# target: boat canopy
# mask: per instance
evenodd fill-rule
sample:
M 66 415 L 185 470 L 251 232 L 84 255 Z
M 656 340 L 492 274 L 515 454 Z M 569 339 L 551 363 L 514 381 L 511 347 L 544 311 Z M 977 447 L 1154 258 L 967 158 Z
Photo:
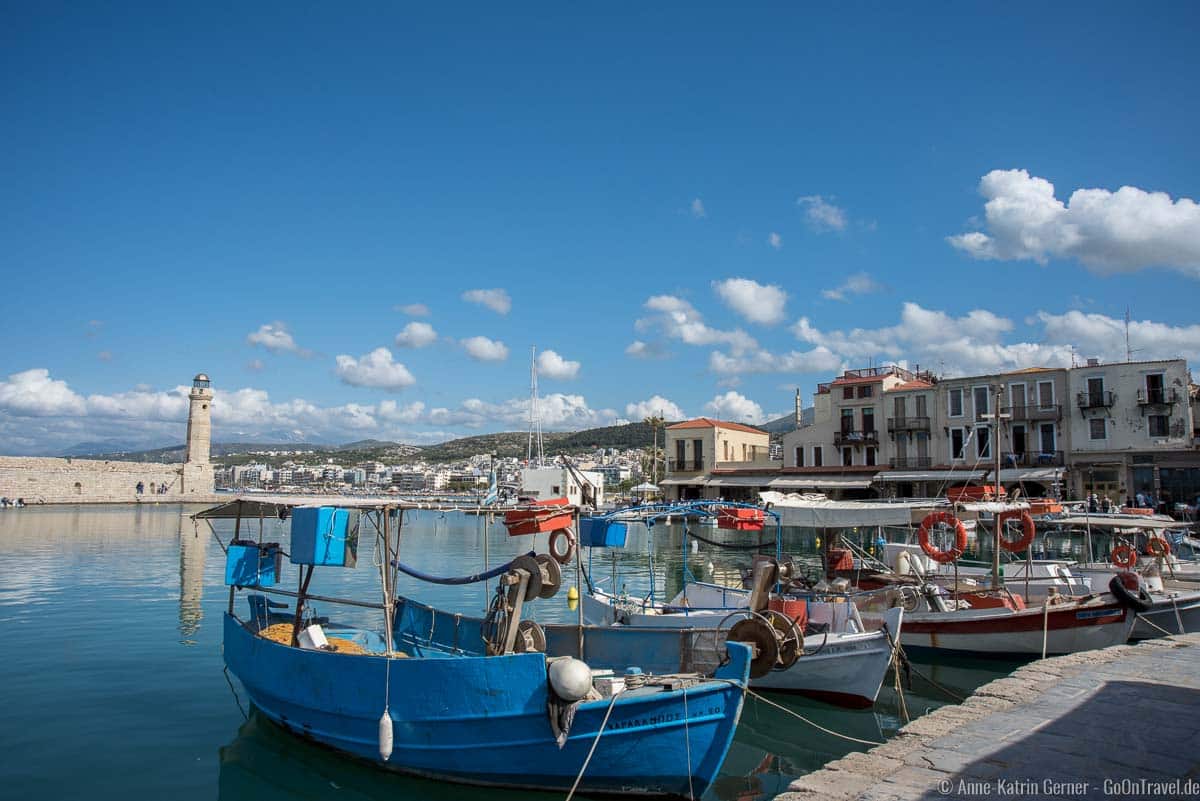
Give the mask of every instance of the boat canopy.
M 876 475 L 875 480 L 881 482 L 904 482 L 927 481 L 962 482 L 982 479 L 988 471 L 982 470 L 961 470 L 899 471 L 885 471 Z
M 772 490 L 823 489 L 865 489 L 871 486 L 871 477 L 819 476 L 787 476 L 773 479 L 767 484 Z
M 1119 516 L 1105 515 L 1074 515 L 1070 516 L 1051 518 L 1046 522 L 1052 522 L 1059 525 L 1097 528 L 1159 530 L 1184 528 L 1186 525 L 1173 520 L 1156 517 L 1132 515 Z
M 846 528 L 862 526 L 906 526 L 919 521 L 934 508 L 945 507 L 945 502 L 933 500 L 910 502 L 835 501 L 819 495 L 784 494 L 779 492 L 770 491 L 759 494 L 762 500 L 770 504 L 770 509 L 780 514 L 782 525 L 815 528 Z

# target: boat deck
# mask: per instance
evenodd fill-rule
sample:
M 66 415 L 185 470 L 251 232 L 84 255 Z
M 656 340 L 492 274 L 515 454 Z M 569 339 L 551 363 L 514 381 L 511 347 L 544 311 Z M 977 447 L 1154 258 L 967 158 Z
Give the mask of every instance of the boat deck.
M 1200 634 L 1189 634 L 1037 661 L 982 687 L 962 704 L 944 707 L 905 726 L 893 741 L 864 753 L 852 754 L 794 782 L 776 801 L 798 801 L 817 798 L 833 801 L 1003 797 L 1036 798 L 1193 797 L 1200 767 L 1200 754 L 1191 746 L 1200 736 Z

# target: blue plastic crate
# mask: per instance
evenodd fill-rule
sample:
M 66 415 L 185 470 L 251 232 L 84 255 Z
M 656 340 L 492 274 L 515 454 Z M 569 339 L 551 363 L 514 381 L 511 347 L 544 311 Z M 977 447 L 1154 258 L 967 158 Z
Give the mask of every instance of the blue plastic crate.
M 359 511 L 332 507 L 296 507 L 292 513 L 290 560 L 293 564 L 356 567 L 359 521 Z
M 230 544 L 226 556 L 225 584 L 245 587 L 256 586 L 265 587 L 274 586 L 280 579 L 282 564 L 282 553 L 278 543 L 264 543 L 260 544 L 250 541 L 236 540 Z
M 627 523 L 601 518 L 581 518 L 579 523 L 580 529 L 580 541 L 582 545 L 590 547 L 624 547 L 627 535 Z

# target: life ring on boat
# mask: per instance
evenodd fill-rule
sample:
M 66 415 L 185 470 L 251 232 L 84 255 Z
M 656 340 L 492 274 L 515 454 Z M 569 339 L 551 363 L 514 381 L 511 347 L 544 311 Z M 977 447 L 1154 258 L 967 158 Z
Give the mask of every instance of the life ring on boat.
M 1171 554 L 1171 547 L 1169 541 L 1162 537 L 1155 535 L 1148 538 L 1146 544 L 1146 552 L 1150 555 L 1157 558 L 1164 558 Z
M 945 564 L 951 563 L 958 559 L 965 551 L 967 546 L 967 534 L 965 526 L 962 521 L 949 512 L 937 511 L 929 514 L 922 520 L 918 531 L 919 543 L 925 554 L 938 563 Z M 944 551 L 931 544 L 929 537 L 930 528 L 939 524 L 944 524 L 953 526 L 955 530 L 955 544 L 953 549 Z
M 574 552 L 574 540 L 569 529 L 558 529 L 551 533 L 549 540 L 549 548 L 550 554 L 556 562 L 562 565 L 568 564 Z M 565 546 L 560 548 L 560 543 L 565 543 Z
M 1113 576 L 1109 583 L 1109 589 L 1120 604 L 1138 613 L 1145 613 L 1153 606 L 1153 599 L 1137 575 L 1131 572 L 1123 572 Z
M 1115 566 L 1127 569 L 1132 569 L 1138 564 L 1138 556 L 1136 550 L 1132 547 L 1126 544 L 1120 544 L 1114 547 L 1110 555 L 1110 562 Z
M 996 524 L 1001 529 L 1000 544 L 1003 549 L 1012 552 L 1019 552 L 1024 550 L 1033 542 L 1036 532 L 1035 523 L 1030 513 L 1026 511 L 1011 510 L 999 513 L 996 519 Z M 1010 519 L 1019 519 L 1022 527 L 1022 535 L 1018 540 L 1010 541 L 1003 536 L 1005 530 L 1004 523 Z

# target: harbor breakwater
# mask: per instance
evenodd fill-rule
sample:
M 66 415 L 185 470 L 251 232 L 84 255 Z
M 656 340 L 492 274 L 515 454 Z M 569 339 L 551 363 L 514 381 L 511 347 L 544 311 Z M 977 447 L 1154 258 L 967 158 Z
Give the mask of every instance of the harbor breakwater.
M 171 464 L 61 458 L 0 456 L 0 496 L 13 500 L 20 498 L 27 503 L 111 503 L 208 501 L 213 493 L 212 466 L 189 463 Z

